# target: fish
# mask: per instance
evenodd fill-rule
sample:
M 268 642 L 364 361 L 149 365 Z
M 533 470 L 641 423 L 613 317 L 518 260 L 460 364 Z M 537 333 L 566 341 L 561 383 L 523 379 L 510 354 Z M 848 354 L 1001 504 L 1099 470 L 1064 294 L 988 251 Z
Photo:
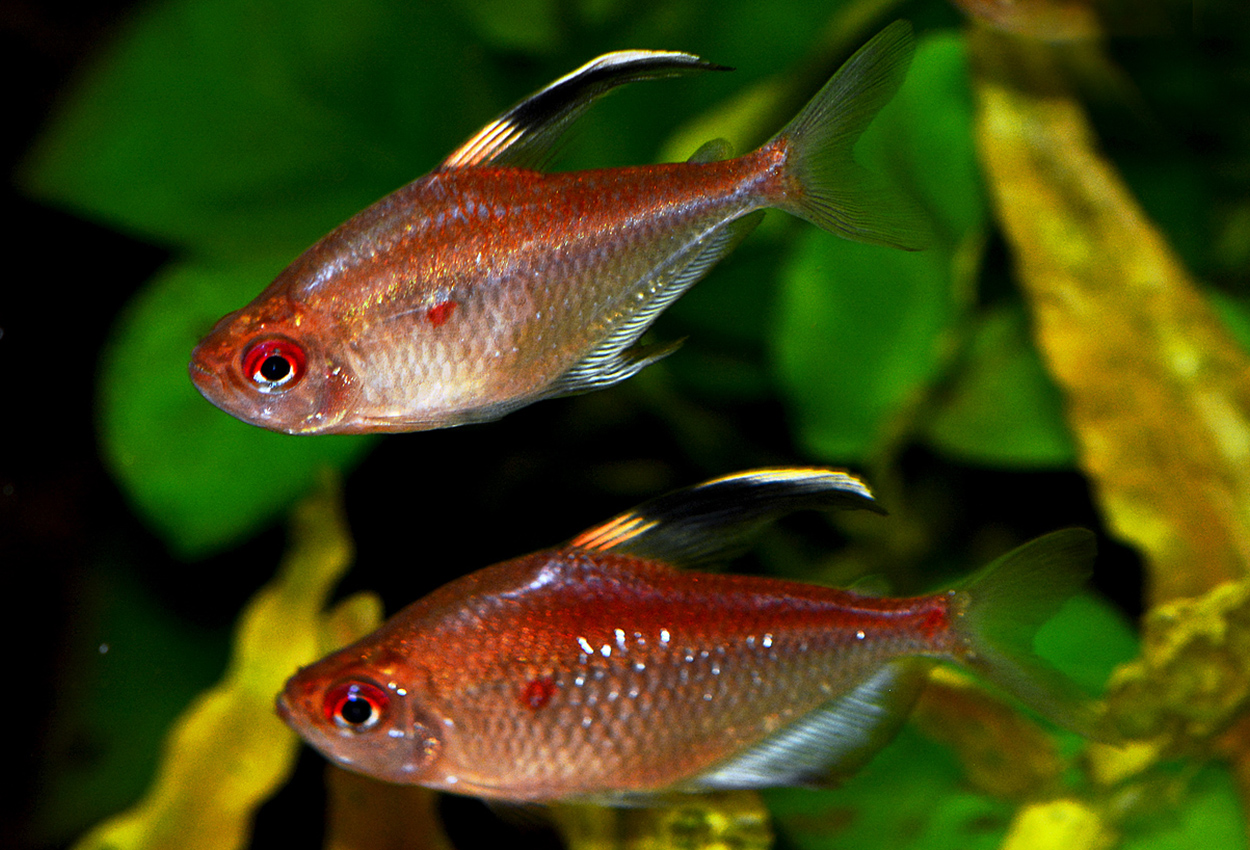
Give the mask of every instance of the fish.
M 639 344 L 639 338 L 658 316 L 746 237 L 769 207 L 781 209 L 838 235 L 872 244 L 918 249 L 926 242 L 924 217 L 911 202 L 852 160 L 851 147 L 905 78 L 914 48 L 911 26 L 902 20 L 885 28 L 850 58 L 786 127 L 756 151 L 734 158 L 723 139 L 704 144 L 687 162 L 562 172 L 541 170 L 562 132 L 600 96 L 628 82 L 728 69 L 687 53 L 630 49 L 603 55 L 550 84 L 482 128 L 434 169 L 348 220 L 305 251 L 249 304 L 221 319 L 193 350 L 188 370 L 193 384 L 210 403 L 244 422 L 288 434 L 408 432 L 494 420 L 538 400 L 590 392 L 619 382 L 676 350 L 678 343 Z
M 375 778 L 493 800 L 526 803 L 581 801 L 629 807 L 684 793 L 783 786 L 826 786 L 849 778 L 896 734 L 935 663 L 957 664 L 1062 727 L 1097 737 L 1095 703 L 1032 652 L 1033 634 L 1081 587 L 1092 570 L 1094 535 L 1080 528 L 1052 532 L 1004 555 L 960 588 L 908 598 L 881 597 L 772 577 L 699 570 L 739 551 L 760 527 L 796 509 L 882 510 L 857 476 L 826 468 L 784 467 L 748 470 L 658 497 L 551 548 L 463 575 L 397 613 L 372 634 L 294 673 L 276 700 L 278 715 L 308 743 L 338 765 Z

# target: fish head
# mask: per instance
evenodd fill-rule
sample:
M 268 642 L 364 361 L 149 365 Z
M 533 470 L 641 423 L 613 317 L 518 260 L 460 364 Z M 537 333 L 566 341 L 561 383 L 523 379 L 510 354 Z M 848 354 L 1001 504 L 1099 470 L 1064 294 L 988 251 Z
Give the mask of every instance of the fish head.
M 303 669 L 290 678 L 275 702 L 278 715 L 303 739 L 329 759 L 346 768 L 385 781 L 404 784 L 436 784 L 433 776 L 443 754 L 442 724 L 422 707 L 424 689 L 412 685 L 409 677 L 370 663 L 349 648 Z
M 262 298 L 222 318 L 194 349 L 188 369 L 193 384 L 208 401 L 235 418 L 267 429 L 292 434 L 332 433 L 343 429 L 347 412 L 352 409 L 360 390 L 345 347 L 336 343 L 332 321 L 325 315 L 280 295 Z

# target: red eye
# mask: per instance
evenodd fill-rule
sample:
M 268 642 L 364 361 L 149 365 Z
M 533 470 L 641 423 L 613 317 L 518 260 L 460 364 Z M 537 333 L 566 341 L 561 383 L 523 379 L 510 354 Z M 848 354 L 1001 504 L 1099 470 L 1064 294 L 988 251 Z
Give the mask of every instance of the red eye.
M 327 719 L 331 720 L 340 728 L 355 731 L 363 731 L 373 727 L 381 718 L 389 702 L 389 697 L 380 687 L 364 682 L 345 682 L 330 689 L 327 693 L 324 705 L 324 709 Z
M 243 373 L 263 392 L 275 392 L 288 388 L 298 382 L 305 372 L 306 359 L 302 348 L 293 341 L 283 338 L 272 338 L 258 342 L 245 351 L 243 358 Z

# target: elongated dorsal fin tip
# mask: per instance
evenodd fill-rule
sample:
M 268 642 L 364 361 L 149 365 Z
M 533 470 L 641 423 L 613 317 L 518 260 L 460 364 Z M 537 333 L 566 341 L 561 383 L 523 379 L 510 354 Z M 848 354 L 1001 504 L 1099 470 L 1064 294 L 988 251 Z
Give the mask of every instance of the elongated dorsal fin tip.
M 625 554 L 682 566 L 725 557 L 739 550 L 746 539 L 762 526 L 786 514 L 805 509 L 866 509 L 884 513 L 863 480 L 849 473 L 824 468 L 780 467 L 754 470 L 727 475 L 650 500 L 578 535 L 568 544 L 576 548 Z
M 623 50 L 602 55 L 563 76 L 519 103 L 481 129 L 449 155 L 440 165 L 441 170 L 487 165 L 526 167 L 538 167 L 546 158 L 565 129 L 600 97 L 615 88 L 630 82 L 676 76 L 708 70 L 732 70 L 687 53 L 652 50 Z

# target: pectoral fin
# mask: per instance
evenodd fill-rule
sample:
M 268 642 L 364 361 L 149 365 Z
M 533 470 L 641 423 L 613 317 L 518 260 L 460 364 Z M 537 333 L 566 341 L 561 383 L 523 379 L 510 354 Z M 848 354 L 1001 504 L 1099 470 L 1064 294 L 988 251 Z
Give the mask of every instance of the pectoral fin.
M 442 170 L 489 164 L 499 166 L 540 167 L 547 158 L 560 135 L 597 99 L 618 86 L 635 81 L 678 76 L 706 70 L 730 70 L 690 54 L 669 51 L 627 50 L 602 55 L 552 83 L 519 103 L 480 130 L 449 155 L 440 166 Z

